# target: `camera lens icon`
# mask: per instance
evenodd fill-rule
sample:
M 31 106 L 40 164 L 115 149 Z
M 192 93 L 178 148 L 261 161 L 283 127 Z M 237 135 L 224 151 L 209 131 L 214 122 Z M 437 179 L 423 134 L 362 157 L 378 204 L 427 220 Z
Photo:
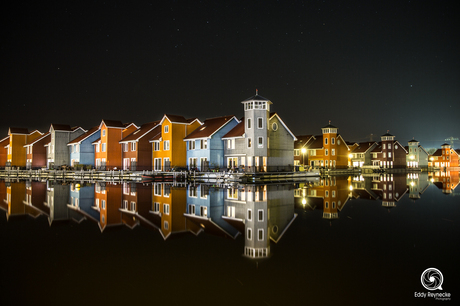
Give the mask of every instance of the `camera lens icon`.
M 435 289 L 443 290 L 441 286 L 442 286 L 443 280 L 443 276 L 440 270 L 439 270 L 435 268 L 428 268 L 422 273 L 421 278 L 421 282 L 424 287 L 428 290 L 437 290 Z

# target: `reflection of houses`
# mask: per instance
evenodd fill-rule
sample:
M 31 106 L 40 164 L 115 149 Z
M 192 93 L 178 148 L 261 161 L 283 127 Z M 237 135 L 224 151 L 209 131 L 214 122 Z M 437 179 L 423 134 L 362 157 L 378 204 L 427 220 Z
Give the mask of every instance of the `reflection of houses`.
M 293 154 L 295 137 L 277 113 L 270 113 L 270 109 L 271 101 L 257 94 L 241 102 L 244 106 L 244 119 L 225 135 L 221 138 L 225 141 L 224 147 L 225 165 L 230 168 L 240 168 L 250 172 L 291 171 L 294 164 Z
M 109 170 L 122 169 L 122 146 L 119 141 L 134 131 L 139 128 L 134 123 L 124 124 L 120 121 L 110 120 L 103 119 L 98 128 L 100 131 L 100 139 L 93 141 L 95 148 L 95 165 L 96 169 L 105 170 Z
M 171 235 L 174 234 L 191 232 L 197 234 L 200 230 L 198 226 L 191 222 L 188 223 L 184 215 L 186 212 L 186 202 L 187 198 L 186 195 L 187 189 L 184 187 L 178 187 L 163 183 L 153 183 L 151 213 L 156 215 L 160 222 L 158 225 L 160 232 L 165 240 Z
M 428 187 L 429 185 L 428 177 L 428 173 L 426 172 L 418 172 L 416 173 L 408 173 L 407 176 L 407 183 L 406 183 L 409 189 L 409 198 L 413 200 L 418 200 Z
M 322 128 L 322 135 L 319 135 L 311 137 L 305 147 L 308 159 L 308 162 L 311 167 L 338 168 L 348 168 L 349 147 L 338 132 L 338 128 L 330 124 Z
M 68 125 L 60 124 L 51 124 L 49 132 L 51 135 L 50 143 L 48 145 L 48 168 L 60 167 L 64 165 L 70 166 L 70 152 L 67 146 L 68 143 L 86 132 L 85 130 L 80 127 L 76 127 L 72 128 Z
M 92 128 L 85 133 L 71 141 L 67 145 L 70 150 L 70 165 L 73 167 L 78 165 L 95 166 L 95 149 L 92 143 L 100 138 L 100 131 L 98 126 Z
M 99 217 L 98 224 L 102 232 L 109 227 L 122 225 L 121 213 L 119 210 L 121 204 L 122 196 L 122 188 L 118 185 L 113 183 L 103 182 L 96 182 L 94 188 L 94 204 L 93 209 L 99 213 Z
M 152 144 L 152 149 L 153 167 L 155 171 L 166 171 L 173 167 L 186 167 L 186 143 L 182 140 L 202 124 L 197 118 L 186 119 L 182 116 L 165 114 L 159 123 L 161 127 L 161 132 L 153 137 L 150 141 Z
M 148 225 L 152 225 L 152 220 L 150 220 L 150 216 L 151 204 L 152 197 L 151 186 L 140 184 L 133 182 L 125 182 L 122 186 L 123 192 L 122 197 L 121 208 L 119 209 L 122 214 L 122 222 L 131 229 L 140 224 L 141 222 Z M 156 224 L 153 222 L 154 227 L 157 229 Z
M 352 185 L 352 196 L 355 198 L 360 198 L 374 200 L 378 199 L 382 201 L 382 206 L 387 207 L 392 207 L 396 206 L 396 202 L 398 202 L 408 190 L 407 186 L 406 177 L 403 175 L 384 174 L 382 175 L 367 176 L 365 177 L 361 176 L 353 178 Z
M 407 149 L 408 153 L 406 157 L 406 162 L 407 168 L 427 168 L 428 166 L 428 154 L 425 149 L 421 146 L 417 140 L 413 139 L 408 142 L 408 146 Z
M 48 207 L 49 211 L 48 220 L 50 225 L 56 221 L 63 221 L 69 219 L 69 213 L 67 205 L 69 198 L 69 185 L 51 181 L 47 181 L 47 188 L 45 201 L 44 205 Z
M 441 146 L 441 149 L 437 149 L 431 156 L 430 154 L 430 166 L 438 168 L 459 167 L 459 156 L 458 152 L 451 148 L 452 147 L 448 144 L 446 143 Z
M 276 243 L 279 241 L 297 216 L 294 212 L 294 193 L 291 185 L 245 185 L 243 189 L 233 188 L 228 188 L 224 193 L 224 210 L 225 214 L 224 219 L 244 236 L 245 244 L 244 255 L 251 258 L 261 258 L 270 256 L 270 240 Z
M 122 150 L 123 170 L 130 170 L 134 171 L 138 170 L 152 170 L 152 146 L 149 140 L 161 132 L 161 128 L 158 121 L 142 124 L 138 129 L 125 137 L 120 142 L 122 145 Z
M 26 169 L 35 169 L 46 168 L 47 164 L 47 149 L 46 145 L 50 142 L 51 136 L 49 132 L 29 142 L 25 145 L 27 154 L 26 161 Z
M 85 219 L 88 219 L 97 223 L 99 222 L 100 218 L 99 211 L 93 209 L 94 203 L 94 194 L 95 187 L 91 184 L 79 183 L 73 182 L 75 183 L 70 184 L 70 194 L 69 201 L 67 206 L 71 211 L 70 215 L 73 220 L 79 222 Z
M 209 185 L 202 184 L 197 186 L 193 185 L 188 185 L 187 196 L 187 211 L 184 215 L 187 219 L 194 223 L 208 233 L 219 236 L 229 237 L 234 239 L 240 233 L 222 218 L 225 214 L 224 207 L 224 189 L 212 187 Z
M 438 171 L 433 174 L 431 181 L 432 180 L 433 184 L 437 186 L 440 190 L 441 189 L 444 194 L 452 194 L 455 189 L 459 184 L 459 171 Z
M 357 167 L 372 166 L 371 159 L 371 153 L 373 149 L 377 147 L 377 143 L 375 142 L 360 142 L 362 143 L 357 143 L 351 151 L 350 156 L 351 162 L 351 166 L 353 167 Z
M 306 186 L 296 191 L 296 197 L 300 200 L 303 207 L 314 210 L 320 208 L 323 212 L 323 219 L 335 219 L 340 218 L 338 214 L 343 208 L 347 202 L 349 197 L 349 182 L 347 178 L 334 176 L 322 178 L 311 186 Z
M 25 146 L 28 142 L 31 142 L 35 139 L 42 136 L 44 134 L 36 130 L 30 133 L 28 131 L 26 128 L 9 128 L 9 140 L 6 146 L 7 152 L 7 160 L 5 166 L 8 167 L 26 167 L 26 162 L 27 150 Z
M 43 214 L 43 215 L 48 216 L 50 215 L 49 207 L 45 205 L 46 201 L 47 190 L 47 186 L 46 182 L 32 181 L 26 181 L 26 193 L 24 203 L 30 212 L 34 211 L 33 212 L 32 216 L 36 217 Z
M 6 216 L 7 220 L 14 216 L 20 216 L 26 214 L 26 205 L 24 204 L 25 196 L 25 181 L 13 182 L 8 182 L 0 181 L 0 187 L 5 191 L 0 191 L 0 193 L 4 195 L 1 200 L 0 207 L 6 212 Z
M 224 142 L 222 137 L 240 122 L 235 116 L 225 116 L 210 119 L 206 119 L 204 123 L 186 137 L 184 139 L 187 145 L 187 165 L 189 168 L 197 168 L 201 171 L 208 171 L 209 167 L 219 169 L 224 167 Z
M 372 151 L 372 166 L 378 166 L 382 168 L 406 168 L 406 156 L 408 152 L 406 150 L 396 139 L 395 141 L 395 136 L 390 134 L 388 132 L 381 136 L 381 141 Z

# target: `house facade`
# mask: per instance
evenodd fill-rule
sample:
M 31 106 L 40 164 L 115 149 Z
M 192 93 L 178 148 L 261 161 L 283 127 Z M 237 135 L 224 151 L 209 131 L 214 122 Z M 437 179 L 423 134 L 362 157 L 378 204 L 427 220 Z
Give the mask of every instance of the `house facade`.
M 187 119 L 182 116 L 172 115 L 165 114 L 160 121 L 161 132 L 153 137 L 150 141 L 152 144 L 152 159 L 154 171 L 167 171 L 174 167 L 181 167 L 185 168 L 187 163 L 187 153 L 186 144 L 183 139 L 200 126 L 203 124 L 196 118 Z
M 338 134 L 338 128 L 330 124 L 330 121 L 329 124 L 322 128 L 322 135 L 313 136 L 306 145 L 307 150 L 306 152 L 308 159 L 309 165 L 314 168 L 329 168 L 334 169 L 347 168 L 349 159 L 349 147 L 340 134 Z
M 0 169 L 2 169 L 6 166 L 8 153 L 8 147 L 10 140 L 10 136 L 8 136 L 0 140 Z
M 378 144 L 372 151 L 372 165 L 377 166 L 381 168 L 406 168 L 406 156 L 408 153 L 406 149 L 398 142 L 400 141 L 395 140 L 395 136 L 388 132 L 381 136 L 381 140 Z
M 5 166 L 8 167 L 26 167 L 27 159 L 27 150 L 25 146 L 28 142 L 30 142 L 37 138 L 42 136 L 44 134 L 36 130 L 29 133 L 26 128 L 10 128 L 8 133 L 9 137 L 9 141 L 6 147 L 7 151 L 7 160 Z
M 51 137 L 50 142 L 51 143 L 47 144 L 48 150 L 47 154 L 48 158 L 47 164 L 49 169 L 56 168 L 63 166 L 70 166 L 70 151 L 67 145 L 68 143 L 86 132 L 87 131 L 80 127 L 71 128 L 70 125 L 60 124 L 51 124 L 49 131 Z
M 450 144 L 444 143 L 441 147 L 441 149 L 437 149 L 431 156 L 429 156 L 431 166 L 438 168 L 442 168 L 457 167 L 459 166 L 459 155 L 457 151 L 453 149 L 452 149 Z
M 221 138 L 240 122 L 235 116 L 225 116 L 205 120 L 203 124 L 183 139 L 186 143 L 187 153 L 187 167 L 190 169 L 196 169 L 200 171 L 207 171 L 210 169 L 219 169 L 224 167 L 224 142 Z
M 270 113 L 271 101 L 257 94 L 241 102 L 244 107 L 244 119 L 225 135 L 221 138 L 225 141 L 224 146 L 224 162 L 226 167 L 235 169 L 237 168 L 246 172 L 292 171 L 294 163 L 294 141 L 297 139 L 277 113 Z
M 301 136 L 296 136 L 297 139 L 294 144 L 294 165 L 297 166 L 303 166 L 308 165 L 307 145 L 313 136 L 314 135 L 299 135 Z
M 152 144 L 148 141 L 162 131 L 158 121 L 142 124 L 138 129 L 133 132 L 122 139 L 120 143 L 122 146 L 122 150 L 123 170 L 141 171 L 144 170 L 152 170 Z
M 47 164 L 47 149 L 46 145 L 51 141 L 51 135 L 48 131 L 47 133 L 33 140 L 25 145 L 26 149 L 26 169 L 35 169 L 46 168 Z
M 100 131 L 98 126 L 97 126 L 90 129 L 85 133 L 76 138 L 68 143 L 67 146 L 69 147 L 70 155 L 70 164 L 73 168 L 79 166 L 77 165 L 95 167 L 95 148 L 92 143 L 96 140 L 100 138 Z
M 110 120 L 103 119 L 98 128 L 100 131 L 100 139 L 95 140 L 92 144 L 95 146 L 95 168 L 99 170 L 111 170 L 122 169 L 122 146 L 119 141 L 139 128 L 133 123 L 124 124 L 120 121 Z
M 362 143 L 357 143 L 350 151 L 350 163 L 352 167 L 359 168 L 365 166 L 372 166 L 372 160 L 371 153 L 373 149 L 377 147 L 378 144 L 375 142 L 360 142 Z
M 409 152 L 406 156 L 406 164 L 407 168 L 428 168 L 428 159 L 429 155 L 425 149 L 421 146 L 420 145 L 418 141 L 414 139 L 413 139 L 408 142 L 408 146 L 406 150 Z

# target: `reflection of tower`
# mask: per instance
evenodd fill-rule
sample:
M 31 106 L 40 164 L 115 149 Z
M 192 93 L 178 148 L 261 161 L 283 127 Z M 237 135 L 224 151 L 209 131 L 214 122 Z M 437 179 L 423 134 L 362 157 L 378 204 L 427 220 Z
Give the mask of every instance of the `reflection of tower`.
M 292 185 L 245 185 L 244 189 L 231 188 L 227 188 L 224 200 L 224 210 L 227 214 L 222 218 L 241 232 L 244 236 L 245 243 L 244 256 L 251 258 L 264 258 L 270 256 L 270 240 L 276 243 L 279 241 L 297 216 L 294 212 L 294 196 Z

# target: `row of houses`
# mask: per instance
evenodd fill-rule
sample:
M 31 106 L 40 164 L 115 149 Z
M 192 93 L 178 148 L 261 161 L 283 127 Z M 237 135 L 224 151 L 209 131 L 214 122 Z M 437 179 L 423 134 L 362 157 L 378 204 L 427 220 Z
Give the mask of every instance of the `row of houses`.
M 332 168 L 336 169 L 355 168 L 424 168 L 433 167 L 440 168 L 459 167 L 459 160 L 460 150 L 454 150 L 449 144 L 445 143 L 431 155 L 420 145 L 419 141 L 412 139 L 405 146 L 395 139 L 396 137 L 388 132 L 382 135 L 379 142 L 372 141 L 356 143 L 346 142 L 338 132 L 338 128 L 329 123 L 327 126 L 323 127 L 321 135 L 307 135 L 297 136 L 294 152 L 294 164 L 314 168 Z
M 321 135 L 307 135 L 295 136 L 277 113 L 270 111 L 272 102 L 261 96 L 257 94 L 242 101 L 244 113 L 242 119 L 232 115 L 207 119 L 203 122 L 196 118 L 187 118 L 177 115 L 166 114 L 159 120 L 140 125 L 113 120 L 102 120 L 100 124 L 89 129 L 61 124 L 51 124 L 50 129 L 45 133 L 35 130 L 31 132 L 23 128 L 9 128 L 8 136 L 0 140 L 0 167 L 10 168 L 43 169 L 58 169 L 63 167 L 86 168 L 95 168 L 99 170 L 166 171 L 173 169 L 195 169 L 201 171 L 228 168 L 246 172 L 292 171 L 296 166 L 337 169 L 355 167 L 393 168 L 454 167 L 458 166 L 458 153 L 447 144 L 430 156 L 417 140 L 411 140 L 405 147 L 389 133 L 382 135 L 380 142 L 370 142 L 354 143 L 346 142 L 331 123 L 323 127 Z

